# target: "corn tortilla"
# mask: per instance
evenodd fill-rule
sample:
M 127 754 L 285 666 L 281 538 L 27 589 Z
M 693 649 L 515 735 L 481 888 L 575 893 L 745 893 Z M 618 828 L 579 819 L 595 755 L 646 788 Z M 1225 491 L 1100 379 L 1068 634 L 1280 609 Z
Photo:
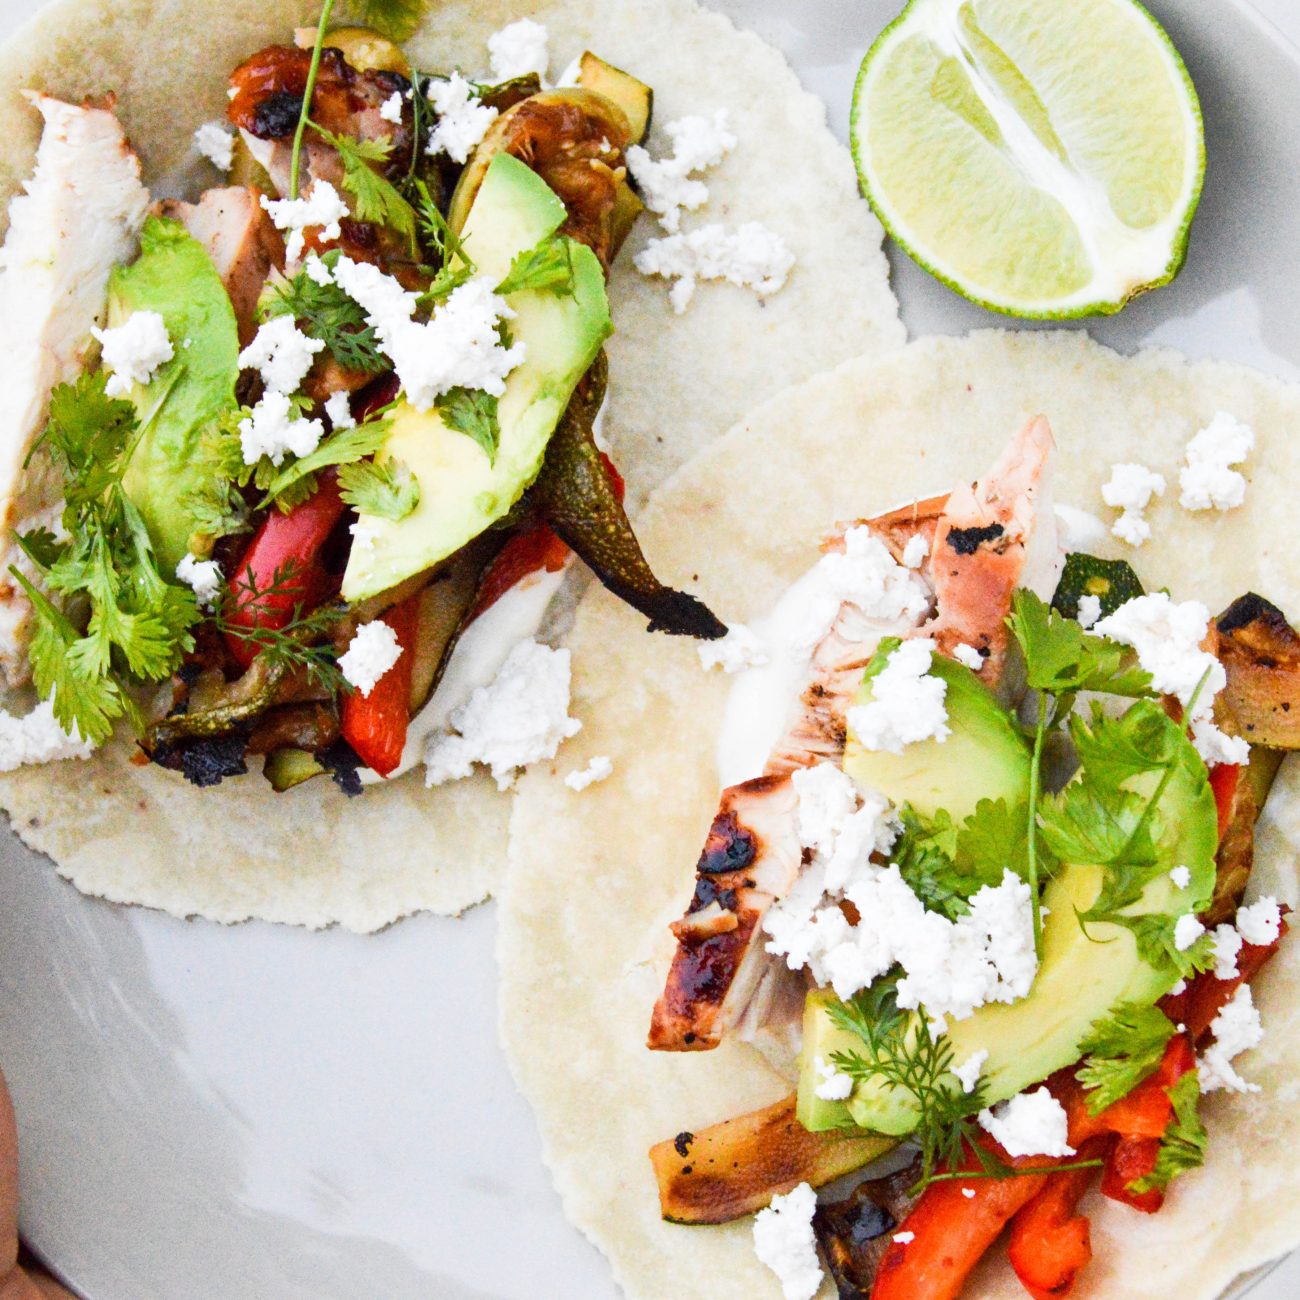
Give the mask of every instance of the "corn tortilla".
M 614 776 L 578 795 L 540 771 L 525 778 L 516 801 L 498 944 L 502 1034 L 517 1082 L 535 1109 L 548 1161 L 570 1219 L 606 1253 L 627 1296 L 649 1300 L 777 1300 L 781 1288 L 754 1255 L 749 1220 L 714 1229 L 663 1224 L 646 1150 L 654 1143 L 776 1101 L 791 1089 L 751 1047 L 734 1042 L 708 1053 L 651 1053 L 643 1042 L 673 947 L 665 926 L 681 913 L 693 885 L 695 863 L 716 806 L 715 742 L 728 680 L 702 671 L 690 645 L 652 654 L 625 611 L 600 592 L 590 592 L 572 632 L 576 713 L 585 723 L 567 758 L 576 767 L 599 753 L 613 758 Z M 817 541 L 836 520 L 862 517 L 977 477 L 1029 414 L 1048 415 L 1062 454 L 1056 499 L 1113 518 L 1098 494 L 1113 462 L 1138 457 L 1170 479 L 1170 492 L 1149 512 L 1155 539 L 1137 553 L 1115 544 L 1148 582 L 1218 609 L 1251 588 L 1300 617 L 1300 583 L 1290 543 L 1292 485 L 1300 480 L 1300 390 L 1247 370 L 1152 351 L 1127 360 L 1076 333 L 989 333 L 917 342 L 881 361 L 857 360 L 779 396 L 709 447 L 653 497 L 641 521 L 644 536 L 675 580 L 699 574 L 702 593 L 731 621 L 755 618 L 815 559 Z M 1300 1244 L 1300 1170 L 1285 1139 L 1300 1100 L 1295 1044 L 1300 1041 L 1300 943 L 1292 937 L 1255 984 L 1268 1037 L 1237 1064 L 1261 1094 L 1211 1097 L 1204 1108 L 1211 1144 L 1206 1168 L 1176 1182 L 1163 1212 L 1151 1218 L 1094 1197 L 1089 1203 L 1095 1259 L 1074 1293 L 1083 1300 L 1212 1300 L 1238 1275 Z M 1222 408 L 1254 427 L 1245 506 L 1228 514 L 1188 514 L 1177 505 L 1177 471 L 1186 441 Z M 1260 827 L 1258 868 L 1293 907 L 1300 832 L 1299 759 L 1289 759 Z M 969 1293 L 973 1300 L 1007 1300 L 1025 1293 L 997 1251 Z
M 665 282 L 644 280 L 630 262 L 656 229 L 648 215 L 621 257 L 610 292 L 619 335 L 610 343 L 612 397 L 606 428 L 635 500 L 761 397 L 862 349 L 881 351 L 901 345 L 904 333 L 888 283 L 879 225 L 857 193 L 850 159 L 828 132 L 823 105 L 801 89 L 779 53 L 687 0 L 579 0 L 532 4 L 459 0 L 434 4 L 408 49 L 417 67 L 485 72 L 488 34 L 519 17 L 537 18 L 551 31 L 552 76 L 587 46 L 651 83 L 656 93 L 654 149 L 664 146 L 663 124 L 687 113 L 727 108 L 740 144 L 710 180 L 714 197 L 706 212 L 688 220 L 763 221 L 784 236 L 799 260 L 786 289 L 766 302 L 731 286 L 702 285 L 687 316 L 672 315 Z M 89 762 L 26 770 L 0 779 L 0 798 L 26 843 L 52 856 L 79 888 L 106 897 L 229 922 L 252 917 L 316 927 L 334 923 L 369 931 L 416 910 L 456 913 L 491 893 L 503 864 L 509 802 L 483 777 L 427 792 L 417 774 L 348 802 L 320 779 L 286 796 L 275 796 L 256 775 L 199 793 L 171 774 L 129 765 L 130 746 L 118 742 Z M 226 74 L 264 44 L 289 41 L 294 25 L 315 20 L 320 5 L 297 0 L 63 0 L 43 9 L 0 52 L 0 212 L 29 173 L 38 138 L 37 117 L 17 91 L 35 87 L 74 101 L 112 93 L 156 195 L 193 193 L 217 179 L 191 147 L 197 125 L 224 117 Z

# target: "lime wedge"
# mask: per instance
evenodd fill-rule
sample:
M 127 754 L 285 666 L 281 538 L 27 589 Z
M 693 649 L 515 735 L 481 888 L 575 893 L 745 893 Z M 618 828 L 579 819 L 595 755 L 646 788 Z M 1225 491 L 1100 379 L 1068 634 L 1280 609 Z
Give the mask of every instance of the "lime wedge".
M 966 297 L 994 310 L 1020 316 L 1058 318 L 1116 312 L 1135 296 L 1170 281 L 1181 267 L 1204 176 L 1203 124 L 1196 93 L 1185 66 L 1163 29 L 1133 0 L 913 0 L 868 52 L 857 81 L 852 118 L 852 144 L 863 190 L 893 237 L 919 264 Z

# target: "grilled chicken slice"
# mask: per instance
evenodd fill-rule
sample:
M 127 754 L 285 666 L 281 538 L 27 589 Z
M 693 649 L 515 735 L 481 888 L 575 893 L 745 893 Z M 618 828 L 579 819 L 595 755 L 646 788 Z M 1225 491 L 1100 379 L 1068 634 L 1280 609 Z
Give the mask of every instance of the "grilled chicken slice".
M 765 977 L 772 960 L 765 951 L 759 926 L 770 905 L 788 892 L 804 863 L 797 832 L 797 797 L 789 777 L 764 776 L 725 791 L 698 865 L 695 891 L 688 913 L 672 927 L 679 943 L 663 993 L 654 1010 L 648 1045 L 655 1050 L 707 1050 L 715 1047 L 737 1022 Z
M 0 537 L 0 667 L 12 685 L 27 680 L 26 633 L 31 608 L 7 570 L 21 555 L 8 540 L 12 529 L 25 530 L 58 517 L 61 481 L 41 456 L 25 467 L 30 449 L 45 423 L 51 389 L 80 373 L 93 343 L 91 328 L 103 317 L 110 269 L 134 255 L 150 198 L 142 183 L 139 162 L 111 108 L 75 106 L 41 94 L 27 93 L 45 121 L 33 176 L 10 206 L 10 226 L 0 259 L 0 348 L 5 359 L 7 381 L 4 406 L 0 411 Z
M 257 301 L 273 268 L 283 267 L 285 255 L 284 241 L 260 203 L 260 192 L 250 187 L 233 186 L 208 190 L 196 205 L 177 200 L 166 200 L 157 205 L 160 215 L 180 221 L 205 248 L 222 279 L 234 307 L 241 347 L 247 346 L 257 331 Z
M 798 1050 L 797 988 L 781 960 L 768 954 L 761 924 L 770 906 L 788 893 L 804 863 L 797 830 L 798 801 L 789 774 L 824 761 L 842 763 L 849 710 L 870 660 L 884 636 L 933 636 L 946 654 L 962 642 L 986 654 L 982 676 L 993 686 L 1001 680 L 1007 660 L 1006 618 L 1016 586 L 1029 586 L 1050 598 L 1063 564 L 1050 492 L 1054 445 L 1049 426 L 1041 418 L 1030 422 L 1010 444 L 989 475 L 974 485 L 863 521 L 899 560 L 912 537 L 923 537 L 931 553 L 918 574 L 934 585 L 935 610 L 887 624 L 847 602 L 813 653 L 811 676 L 786 731 L 773 750 L 762 778 L 726 789 L 700 862 L 691 910 L 672 928 L 679 942 L 663 994 L 654 1011 L 648 1046 L 660 1050 L 708 1050 L 730 1033 Z M 843 547 L 843 531 L 824 548 Z

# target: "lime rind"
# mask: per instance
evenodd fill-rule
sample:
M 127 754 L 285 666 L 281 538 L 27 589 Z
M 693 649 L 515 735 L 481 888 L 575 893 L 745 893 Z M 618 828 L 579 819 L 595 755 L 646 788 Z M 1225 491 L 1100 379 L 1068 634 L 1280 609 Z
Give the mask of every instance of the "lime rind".
M 1023 319 L 1060 321 L 1115 314 L 1137 298 L 1174 281 L 1186 259 L 1193 223 L 1203 191 L 1206 167 L 1203 114 L 1197 92 L 1186 63 L 1166 32 L 1146 7 L 1136 0 L 1122 0 L 1125 5 L 1143 18 L 1182 85 L 1194 140 L 1193 168 L 1179 205 L 1183 217 L 1170 237 L 1170 257 L 1161 273 L 1131 288 L 1119 299 L 1104 297 L 1065 306 L 995 297 L 967 283 L 958 274 L 944 269 L 939 258 L 914 245 L 905 224 L 873 184 L 864 159 L 865 149 L 861 129 L 865 108 L 865 94 L 876 58 L 914 21 L 915 12 L 932 4 L 934 0 L 908 0 L 906 7 L 879 34 L 863 59 L 856 79 L 850 113 L 850 134 L 852 151 L 861 189 L 892 239 L 927 273 L 967 300 L 990 311 Z

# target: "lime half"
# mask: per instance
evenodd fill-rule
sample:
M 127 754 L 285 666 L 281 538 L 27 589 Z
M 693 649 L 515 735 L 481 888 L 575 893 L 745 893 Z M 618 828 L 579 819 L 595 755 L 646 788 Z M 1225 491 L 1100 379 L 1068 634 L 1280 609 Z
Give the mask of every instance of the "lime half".
M 1170 281 L 1181 267 L 1204 173 L 1203 123 L 1194 86 L 1175 47 L 1153 18 L 1133 0 L 914 0 L 869 50 L 859 75 L 851 120 L 853 149 L 864 191 L 891 234 L 916 261 L 962 295 L 994 310 L 1020 316 L 1061 318 L 1117 311 L 1136 295 Z

